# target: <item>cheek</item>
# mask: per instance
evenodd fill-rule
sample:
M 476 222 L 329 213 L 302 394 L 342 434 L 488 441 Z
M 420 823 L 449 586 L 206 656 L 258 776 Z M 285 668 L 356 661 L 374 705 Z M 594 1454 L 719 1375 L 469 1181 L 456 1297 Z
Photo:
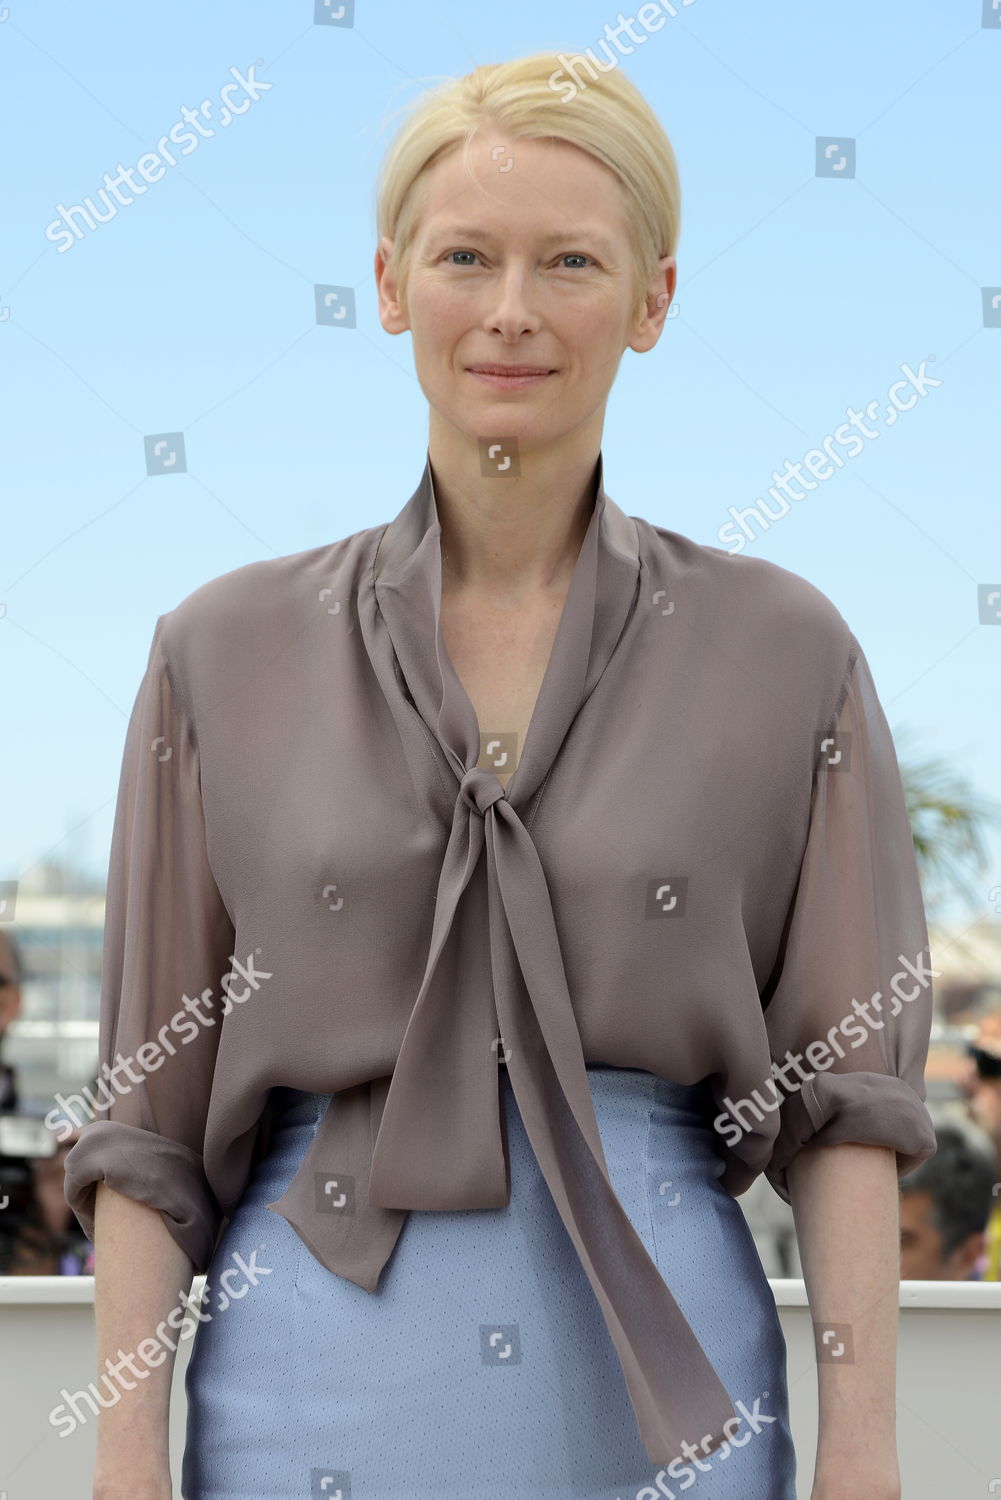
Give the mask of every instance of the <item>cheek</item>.
M 463 358 L 473 348 L 481 326 L 478 320 L 467 313 L 460 313 L 454 308 L 442 308 L 432 319 L 415 330 L 413 340 L 413 354 L 415 365 L 429 382 L 455 379 L 465 362 Z
M 608 386 L 623 355 L 628 336 L 618 311 L 599 306 L 589 308 L 581 307 L 571 316 L 563 317 L 554 324 L 561 346 L 565 349 L 568 359 L 580 372 L 584 379 L 597 385 Z
M 411 304 L 412 321 L 422 337 L 433 343 L 442 337 L 443 331 L 467 326 L 471 320 L 475 321 L 482 316 L 482 299 L 477 297 L 474 286 L 444 282 L 438 283 L 423 283 Z

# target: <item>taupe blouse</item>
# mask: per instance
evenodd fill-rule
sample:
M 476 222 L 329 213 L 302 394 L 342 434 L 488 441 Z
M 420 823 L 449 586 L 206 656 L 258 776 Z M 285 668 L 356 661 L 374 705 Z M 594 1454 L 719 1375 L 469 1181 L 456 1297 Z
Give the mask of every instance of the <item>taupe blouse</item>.
M 922 1079 L 932 1020 L 926 922 L 895 750 L 862 649 L 832 601 L 804 579 L 762 558 L 730 554 L 621 511 L 605 492 L 599 455 L 593 508 L 524 746 L 499 723 L 481 726 L 442 644 L 440 529 L 429 457 L 417 489 L 393 521 L 300 553 L 245 565 L 204 584 L 159 618 L 127 733 L 109 868 L 100 1026 L 101 1108 L 66 1158 L 66 1198 L 91 1239 L 96 1181 L 153 1206 L 201 1273 L 270 1136 L 269 1090 L 281 1086 L 336 1094 L 290 1187 L 273 1205 L 328 1270 L 374 1292 L 409 1210 L 499 1209 L 510 1194 L 497 1069 L 506 1066 L 530 1142 L 614 1340 L 647 1454 L 657 1464 L 679 1456 L 682 1439 L 714 1451 L 735 1408 L 610 1185 L 584 1063 L 643 1069 L 683 1085 L 711 1079 L 723 1187 L 736 1198 L 762 1171 L 787 1202 L 786 1168 L 807 1141 L 892 1147 L 901 1176 L 936 1150 Z M 517 763 L 506 793 L 493 771 Z

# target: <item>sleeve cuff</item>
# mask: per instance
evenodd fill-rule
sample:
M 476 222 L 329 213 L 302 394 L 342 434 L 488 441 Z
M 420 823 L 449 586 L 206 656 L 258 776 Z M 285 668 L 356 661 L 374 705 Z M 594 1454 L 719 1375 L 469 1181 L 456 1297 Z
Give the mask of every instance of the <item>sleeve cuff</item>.
M 898 1180 L 936 1153 L 937 1143 L 934 1125 L 925 1103 L 902 1077 L 870 1072 L 827 1073 L 819 1073 L 783 1101 L 780 1128 L 764 1175 L 784 1202 L 791 1204 L 786 1176 L 788 1166 L 807 1144 L 834 1145 L 847 1142 L 884 1146 L 896 1151 Z
M 65 1198 L 90 1242 L 94 1242 L 94 1216 L 97 1182 L 102 1181 L 119 1193 L 157 1209 L 174 1240 L 192 1260 L 196 1276 L 209 1267 L 223 1213 L 205 1178 L 202 1158 L 191 1149 L 175 1141 L 139 1127 L 115 1121 L 91 1121 L 84 1129 L 65 1159 Z

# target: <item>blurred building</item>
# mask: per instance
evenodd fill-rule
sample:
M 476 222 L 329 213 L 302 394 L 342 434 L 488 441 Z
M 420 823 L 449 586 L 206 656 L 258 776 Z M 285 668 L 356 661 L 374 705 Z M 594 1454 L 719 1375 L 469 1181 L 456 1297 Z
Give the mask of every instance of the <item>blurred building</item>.
M 11 1025 L 4 1041 L 4 1060 L 16 1068 L 22 1109 L 46 1113 L 56 1092 L 88 1080 L 96 1072 L 101 962 L 105 897 L 104 880 L 54 861 L 42 862 L 17 881 L 13 902 L 7 908 L 8 931 L 17 945 L 23 969 L 21 1014 Z

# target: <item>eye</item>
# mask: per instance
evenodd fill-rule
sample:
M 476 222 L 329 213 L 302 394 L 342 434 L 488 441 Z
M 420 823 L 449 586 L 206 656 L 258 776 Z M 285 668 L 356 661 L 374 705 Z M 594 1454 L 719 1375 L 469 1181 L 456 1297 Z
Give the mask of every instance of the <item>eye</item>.
M 441 258 L 454 265 L 458 264 L 452 257 L 459 256 L 468 256 L 474 259 L 478 259 L 477 253 L 466 250 L 457 250 L 447 253 Z M 594 263 L 591 257 L 582 252 L 567 252 L 558 258 L 562 261 L 573 260 Z M 463 265 L 469 265 L 467 260 Z M 575 266 L 568 269 L 577 269 Z

